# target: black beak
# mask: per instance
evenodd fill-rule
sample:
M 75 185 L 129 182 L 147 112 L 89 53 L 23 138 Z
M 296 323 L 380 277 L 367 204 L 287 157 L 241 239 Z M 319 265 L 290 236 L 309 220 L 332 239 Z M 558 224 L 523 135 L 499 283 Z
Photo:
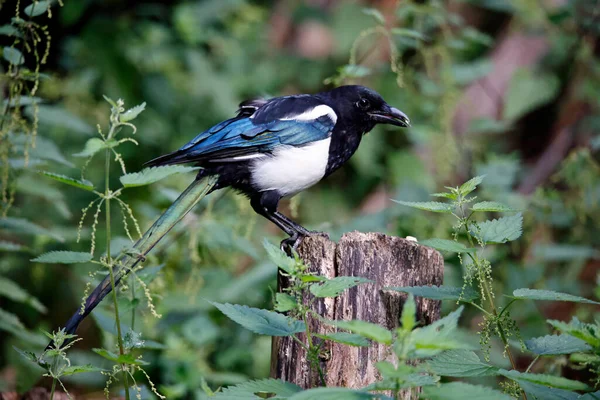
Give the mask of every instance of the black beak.
M 390 124 L 402 127 L 410 127 L 410 120 L 406 114 L 396 108 L 387 106 L 381 111 L 374 111 L 369 113 L 370 118 L 378 123 Z

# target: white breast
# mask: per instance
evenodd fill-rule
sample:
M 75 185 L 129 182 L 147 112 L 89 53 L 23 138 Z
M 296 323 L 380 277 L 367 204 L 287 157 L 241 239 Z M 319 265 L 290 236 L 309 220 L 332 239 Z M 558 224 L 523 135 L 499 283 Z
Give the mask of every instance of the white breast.
M 283 196 L 293 195 L 315 184 L 322 179 L 325 173 L 329 155 L 330 137 L 301 147 L 287 146 L 280 146 L 270 155 L 252 161 L 251 167 L 251 177 L 253 186 L 261 191 L 276 190 Z

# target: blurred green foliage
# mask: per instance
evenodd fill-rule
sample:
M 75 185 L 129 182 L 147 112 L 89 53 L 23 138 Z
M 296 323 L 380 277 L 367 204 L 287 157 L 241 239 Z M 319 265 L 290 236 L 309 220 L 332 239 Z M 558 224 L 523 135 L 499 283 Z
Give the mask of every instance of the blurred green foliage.
M 44 252 L 66 250 L 85 252 L 90 249 L 91 221 L 83 225 L 81 242 L 76 243 L 78 219 L 94 195 L 41 176 L 38 169 L 77 178 L 83 168 L 87 181 L 103 183 L 103 160 L 98 157 L 87 163 L 75 157 L 101 124 L 104 130 L 109 110 L 101 95 L 124 99 L 128 105 L 146 103 L 146 109 L 136 120 L 138 145 L 125 144 L 119 148 L 130 172 L 141 170 L 143 162 L 180 146 L 197 133 L 232 115 L 241 101 L 249 97 L 318 92 L 329 84 L 358 83 L 368 85 L 410 116 L 413 128 L 402 131 L 380 126 L 365 137 L 358 152 L 343 169 L 289 203 L 289 211 L 310 228 L 327 231 L 335 238 L 347 230 L 376 231 L 422 239 L 451 237 L 453 218 L 411 211 L 388 200 L 422 201 L 445 185 L 454 186 L 475 175 L 486 175 L 477 200 L 496 200 L 524 211 L 523 238 L 508 245 L 486 249 L 497 294 L 525 287 L 554 290 L 589 297 L 600 292 L 597 285 L 600 214 L 600 113 L 597 1 L 580 0 L 551 2 L 489 0 L 404 2 L 203 0 L 163 2 L 68 0 L 62 5 L 42 2 L 27 11 L 30 2 L 0 1 L 2 120 L 0 142 L 2 209 L 7 215 L 0 220 L 0 372 L 0 389 L 26 390 L 39 383 L 40 371 L 13 350 L 12 345 L 38 352 L 48 341 L 39 329 L 50 331 L 63 323 L 79 305 L 87 282 L 96 282 L 91 264 L 42 264 L 29 261 Z M 151 316 L 142 287 L 131 282 L 120 298 L 126 332 L 132 324 L 146 342 L 138 351 L 151 364 L 144 369 L 167 397 L 204 396 L 204 390 L 269 375 L 270 339 L 242 329 L 214 310 L 206 300 L 271 309 L 277 274 L 260 243 L 280 233 L 254 214 L 246 200 L 233 192 L 217 192 L 202 202 L 151 256 L 139 276 L 147 284 L 162 319 Z M 131 206 L 143 232 L 194 178 L 183 173 L 149 187 L 128 189 L 121 197 Z M 110 362 L 89 351 L 91 347 L 117 348 L 111 307 L 107 302 L 79 329 L 81 340 L 68 355 L 74 364 L 110 368 Z M 511 311 L 525 339 L 553 332 L 532 302 Z M 592 308 L 572 305 L 542 308 L 543 317 L 569 321 L 573 315 L 586 322 L 598 317 Z M 539 360 L 535 369 L 589 381 L 587 372 L 574 370 L 564 357 Z M 65 378 L 63 382 L 77 394 L 102 390 L 104 376 L 88 373 Z M 463 270 L 455 255 L 446 256 L 445 285 L 462 287 Z M 123 228 L 114 227 L 112 249 L 125 248 L 129 242 Z M 463 323 L 476 332 L 477 310 L 464 310 Z M 495 344 L 490 355 L 496 366 L 503 363 L 501 345 Z M 521 364 L 527 365 L 532 355 L 517 353 Z M 100 222 L 96 235 L 104 237 L 106 228 Z M 487 112 L 469 114 L 490 102 Z M 570 145 L 555 150 L 560 137 Z M 523 54 L 539 54 L 527 64 Z M 17 6 L 22 19 L 12 20 Z M 510 300 L 497 298 L 500 308 Z M 120 184 L 113 173 L 113 188 Z

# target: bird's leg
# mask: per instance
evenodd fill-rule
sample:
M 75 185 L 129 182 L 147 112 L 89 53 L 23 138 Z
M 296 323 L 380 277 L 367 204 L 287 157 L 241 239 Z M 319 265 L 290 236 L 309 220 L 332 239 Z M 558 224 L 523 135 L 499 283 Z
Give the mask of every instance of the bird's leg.
M 301 234 L 304 236 L 307 236 L 315 234 L 324 234 L 324 232 L 316 231 L 312 231 L 305 228 L 299 224 L 295 222 L 283 214 L 277 211 L 274 214 L 280 219 L 284 221 L 290 226 L 291 226 Z

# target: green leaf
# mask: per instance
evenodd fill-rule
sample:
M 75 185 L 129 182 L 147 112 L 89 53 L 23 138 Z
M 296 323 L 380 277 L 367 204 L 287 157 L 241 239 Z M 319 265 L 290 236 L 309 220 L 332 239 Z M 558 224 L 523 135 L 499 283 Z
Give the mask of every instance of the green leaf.
M 553 100 L 559 92 L 560 86 L 560 80 L 553 74 L 545 73 L 528 69 L 518 69 L 512 77 L 505 97 L 506 101 L 503 113 L 503 119 L 510 121 L 514 121 L 543 105 Z
M 410 292 L 403 306 L 403 308 L 400 321 L 402 329 L 407 332 L 412 331 L 416 324 L 416 305 L 413 294 Z
M 233 386 L 225 388 L 215 394 L 214 399 L 259 399 L 265 397 L 258 397 L 257 394 L 266 395 L 270 397 L 287 398 L 303 390 L 295 384 L 276 379 L 268 378 L 266 379 L 249 381 Z
M 81 152 L 73 154 L 74 157 L 88 157 L 92 156 L 99 151 L 108 148 L 115 147 L 117 142 L 113 140 L 104 142 L 104 140 L 97 138 L 90 138 L 86 143 L 83 150 Z
M 372 283 L 373 281 L 361 277 L 339 276 L 320 283 L 315 283 L 310 286 L 310 292 L 316 297 L 335 297 L 339 295 L 344 291 L 360 284 L 367 283 Z
M 134 187 L 147 185 L 156 182 L 176 173 L 184 173 L 197 170 L 200 168 L 178 165 L 171 165 L 167 166 L 155 167 L 148 168 L 136 173 L 131 173 L 121 176 L 120 180 L 124 187 Z
M 9 36 L 13 36 L 21 38 L 23 37 L 22 33 L 16 28 L 13 26 L 9 24 L 5 24 L 5 25 L 0 26 L 0 35 Z
M 525 344 L 528 350 L 537 355 L 550 355 L 569 354 L 577 352 L 587 352 L 592 350 L 592 347 L 582 340 L 567 334 L 561 335 L 549 335 L 530 339 L 525 341 Z
M 41 174 L 54 180 L 82 189 L 89 191 L 93 191 L 94 189 L 92 182 L 85 180 L 78 180 L 67 176 L 45 171 L 37 171 Z
M 378 9 L 374 8 L 364 8 L 363 7 L 362 12 L 366 15 L 373 17 L 376 22 L 383 25 L 385 24 L 385 19 L 384 17 Z
M 360 335 L 346 332 L 335 332 L 326 335 L 318 334 L 312 335 L 320 338 L 324 340 L 329 340 L 334 342 L 352 346 L 361 347 L 365 347 L 370 345 L 370 342 L 364 337 Z
M 0 229 L 4 229 L 15 233 L 19 233 L 33 235 L 40 235 L 52 237 L 60 242 L 64 242 L 64 238 L 61 236 L 47 229 L 33 223 L 25 219 L 9 217 L 0 218 Z
M 320 388 L 309 389 L 295 394 L 287 399 L 290 400 L 371 400 L 375 398 L 379 398 L 383 396 L 369 393 L 364 391 L 355 390 L 346 388 L 334 387 L 318 387 Z
M 411 202 L 396 200 L 391 200 L 399 204 L 418 209 L 435 212 L 446 213 L 450 213 L 454 210 L 454 206 L 450 204 L 446 203 L 436 202 Z
M 459 188 L 459 191 L 463 197 L 467 195 L 476 189 L 478 185 L 482 183 L 485 176 L 477 176 L 462 184 Z
M 27 6 L 24 10 L 24 13 L 31 17 L 35 17 L 45 13 L 51 6 L 52 4 L 52 0 L 36 0 L 31 4 Z
M 274 307 L 276 311 L 281 312 L 286 312 L 294 309 L 298 307 L 295 297 L 289 295 L 285 293 L 275 293 L 275 305 Z
M 422 358 L 435 356 L 445 350 L 464 349 L 475 349 L 472 344 L 461 340 L 457 333 L 457 326 L 459 318 L 464 308 L 465 307 L 461 306 L 459 308 L 441 319 L 427 326 L 421 328 L 417 328 L 412 331 L 410 338 L 411 343 L 415 348 L 416 356 Z
M 3 50 L 3 58 L 10 63 L 14 65 L 21 65 L 23 64 L 25 60 L 22 53 L 17 49 L 12 47 L 4 47 Z
M 0 276 L 0 296 L 3 296 L 17 302 L 29 305 L 33 308 L 42 313 L 46 313 L 47 310 L 45 306 L 36 298 L 23 289 L 16 283 L 11 280 Z
M 600 304 L 600 302 L 593 301 L 585 298 L 569 294 L 547 290 L 541 290 L 535 289 L 524 288 L 520 289 L 513 290 L 513 297 L 520 299 L 541 300 L 558 301 L 562 301 L 583 303 L 592 304 Z
M 427 386 L 422 388 L 422 397 L 431 400 L 463 400 L 467 399 L 488 400 L 513 400 L 512 397 L 501 392 L 485 386 L 473 385 L 461 382 L 453 382 L 449 383 L 444 383 L 438 386 Z
M 479 223 L 473 224 L 470 227 L 471 234 L 476 237 L 484 243 L 504 243 L 518 239 L 522 233 L 522 224 L 523 220 L 521 212 L 518 214 L 497 219 L 490 220 Z
M 576 392 L 559 389 L 532 383 L 523 380 L 519 382 L 519 386 L 525 391 L 528 396 L 528 399 L 539 400 L 582 400 L 586 399 L 585 395 L 583 396 Z M 594 398 L 588 398 L 588 400 L 592 400 Z
M 395 35 L 407 37 L 414 39 L 423 40 L 427 40 L 426 36 L 419 32 L 418 31 L 404 28 L 392 28 L 391 32 Z
M 498 368 L 481 361 L 475 352 L 468 350 L 449 350 L 439 354 L 432 359 L 427 361 L 427 365 L 433 373 L 443 376 L 458 377 L 477 377 L 494 375 L 498 375 Z
M 296 333 L 304 332 L 306 329 L 304 322 L 292 319 L 278 313 L 267 310 L 247 307 L 243 305 L 223 304 L 214 302 L 210 302 L 228 317 L 245 328 L 259 334 L 271 336 L 290 336 Z
M 600 347 L 600 326 L 596 324 L 591 324 L 583 323 L 574 316 L 571 321 L 568 323 L 562 321 L 552 320 L 547 320 L 548 323 L 556 329 L 563 333 L 570 335 L 585 341 L 593 347 Z
M 1 240 L 0 241 L 0 251 L 13 252 L 28 251 L 30 250 L 26 247 L 20 244 L 12 242 Z
M 468 248 L 463 244 L 453 240 L 441 239 L 435 238 L 424 240 L 419 242 L 419 244 L 434 248 L 435 249 L 441 251 L 457 253 L 471 253 L 476 251 L 476 249 Z
M 584 246 L 560 244 L 543 245 L 539 244 L 534 246 L 533 253 L 534 257 L 546 261 L 569 261 L 579 259 L 586 259 L 591 258 L 600 259 L 600 251 L 590 246 Z
M 411 293 L 416 296 L 437 300 L 448 300 L 469 302 L 478 299 L 480 294 L 470 287 L 461 288 L 457 287 L 437 286 L 416 286 L 414 287 L 387 287 L 383 290 L 392 290 L 402 292 Z
M 65 264 L 84 263 L 89 262 L 92 258 L 92 254 L 85 252 L 58 251 L 57 251 L 53 251 L 41 255 L 31 260 L 32 262 L 47 263 L 60 263 Z
M 475 203 L 470 209 L 474 211 L 497 212 L 507 212 L 518 211 L 510 207 L 498 202 L 490 201 L 485 201 L 483 202 Z
M 387 344 L 391 344 L 393 339 L 391 331 L 379 325 L 365 321 L 360 320 L 344 321 L 339 321 L 327 320 L 324 322 L 339 328 L 344 329 L 380 343 Z
M 513 370 L 508 371 L 506 370 L 499 370 L 499 373 L 504 376 L 519 383 L 523 381 L 541 385 L 548 386 L 560 389 L 571 390 L 587 390 L 590 388 L 585 383 L 561 377 L 552 375 L 528 373 L 523 373 Z
M 290 258 L 287 254 L 278 247 L 272 244 L 265 238 L 263 241 L 263 245 L 267 253 L 270 260 L 278 267 L 282 269 L 289 274 L 295 269 L 296 262 L 294 258 Z
M 93 348 L 92 351 L 104 358 L 119 364 L 138 365 L 147 365 L 148 363 L 142 360 L 136 358 L 131 354 L 126 354 L 120 355 L 107 350 L 102 348 Z
M 145 110 L 146 104 L 144 101 L 143 103 L 132 108 L 120 115 L 120 121 L 123 122 L 128 122 L 136 118 L 141 112 Z
M 61 375 L 64 376 L 72 375 L 81 373 L 92 372 L 100 372 L 105 371 L 104 369 L 97 367 L 94 366 L 90 364 L 86 364 L 88 365 L 78 365 L 66 367 L 62 372 Z

